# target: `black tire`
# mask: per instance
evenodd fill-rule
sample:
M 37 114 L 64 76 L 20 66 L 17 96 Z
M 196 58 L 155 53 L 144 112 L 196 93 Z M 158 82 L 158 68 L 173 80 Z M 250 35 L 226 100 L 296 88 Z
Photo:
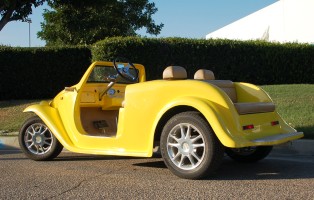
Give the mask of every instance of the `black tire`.
M 201 179 L 210 175 L 220 166 L 224 152 L 224 148 L 214 133 L 206 120 L 201 117 L 199 112 L 183 112 L 174 116 L 167 122 L 162 131 L 160 145 L 161 154 L 166 165 L 172 173 L 182 178 L 189 179 Z M 188 134 L 188 130 L 190 130 L 190 134 Z
M 254 147 L 236 148 L 226 148 L 226 154 L 231 158 L 236 161 L 246 163 L 253 163 L 263 159 L 267 156 L 268 156 L 271 151 L 273 147 L 271 146 L 256 146 L 258 147 Z
M 33 160 L 39 161 L 50 160 L 58 156 L 61 152 L 63 148 L 62 144 L 55 137 L 45 124 L 39 117 L 35 116 L 36 117 L 32 117 L 25 121 L 21 129 L 20 130 L 18 138 L 21 149 L 25 154 L 28 157 Z

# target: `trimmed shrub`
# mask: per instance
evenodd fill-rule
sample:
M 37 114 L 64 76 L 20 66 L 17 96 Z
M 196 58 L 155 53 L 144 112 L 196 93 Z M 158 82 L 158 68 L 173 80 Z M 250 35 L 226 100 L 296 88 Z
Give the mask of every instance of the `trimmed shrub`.
M 34 48 L 22 48 L 0 47 L 0 78 L 1 82 L 0 87 L 0 100 L 17 99 L 35 99 L 52 98 L 61 90 L 66 86 L 70 86 L 78 82 L 90 64 L 91 58 L 90 48 L 82 47 Z
M 164 68 L 170 65 L 179 65 L 186 68 L 189 78 L 193 78 L 194 73 L 201 68 L 212 69 L 217 79 L 226 79 L 236 81 L 248 82 L 260 85 L 304 83 L 314 83 L 314 46 L 312 45 L 290 43 L 286 44 L 269 43 L 260 41 L 250 41 L 216 40 L 173 38 L 154 39 L 134 37 L 117 37 L 106 39 L 97 43 L 92 47 L 92 51 L 87 47 L 70 47 L 16 48 L 0 46 L 0 100 L 19 99 L 37 99 L 52 98 L 66 86 L 76 85 L 90 64 L 91 60 L 112 60 L 118 56 L 126 57 L 136 63 L 140 63 L 146 66 L 147 80 L 161 79 Z
M 155 39 L 132 37 L 118 37 L 106 39 L 95 44 L 92 48 L 92 52 L 93 60 L 111 60 L 117 56 L 122 56 L 127 57 L 134 62 L 143 64 L 146 68 L 147 76 L 147 80 L 157 79 L 161 78 L 163 69 L 167 66 L 172 65 L 180 65 L 187 69 L 189 78 L 193 78 L 193 74 L 200 68 L 210 69 L 214 72 L 217 79 L 227 79 L 237 81 L 248 82 L 261 85 L 268 84 L 314 83 L 314 46 L 303 44 L 297 44 L 293 43 L 283 44 L 271 43 L 260 41 L 246 41 L 220 40 L 191 39 L 179 38 L 169 38 Z

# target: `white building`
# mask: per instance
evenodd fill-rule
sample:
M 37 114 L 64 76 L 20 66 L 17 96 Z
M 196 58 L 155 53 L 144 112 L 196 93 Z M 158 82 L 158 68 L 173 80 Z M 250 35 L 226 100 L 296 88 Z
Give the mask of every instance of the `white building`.
M 288 42 L 309 43 L 314 44 L 314 0 L 280 0 L 275 3 L 247 16 L 228 25 L 218 30 L 206 35 L 206 39 L 213 38 L 218 38 L 240 40 L 263 40 L 277 42 Z

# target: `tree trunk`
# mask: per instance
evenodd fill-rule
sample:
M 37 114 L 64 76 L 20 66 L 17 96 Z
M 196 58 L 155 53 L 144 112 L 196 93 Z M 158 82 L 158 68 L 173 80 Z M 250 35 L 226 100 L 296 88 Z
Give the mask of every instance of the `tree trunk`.
M 2 30 L 5 25 L 9 22 L 9 20 L 3 19 L 1 19 L 0 22 L 0 32 Z
M 11 1 L 11 4 L 7 11 L 3 14 L 1 19 L 0 22 L 0 32 L 6 24 L 11 21 L 11 17 L 15 9 L 16 5 L 16 1 Z M 1 8 L 1 10 L 2 12 L 4 8 Z

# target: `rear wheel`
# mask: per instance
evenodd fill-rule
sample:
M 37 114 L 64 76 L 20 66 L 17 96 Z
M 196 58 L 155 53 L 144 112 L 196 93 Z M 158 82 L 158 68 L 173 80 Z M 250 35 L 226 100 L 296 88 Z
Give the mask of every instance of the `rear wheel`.
M 207 121 L 202 118 L 198 112 L 184 112 L 174 116 L 168 121 L 163 129 L 161 136 L 161 144 L 160 144 L 162 156 L 167 167 L 177 176 L 188 179 L 201 179 L 211 174 L 220 164 L 223 156 L 224 150 L 222 145 L 208 124 Z
M 271 151 L 273 147 L 271 146 L 257 146 L 255 147 L 236 148 L 227 148 L 226 150 L 226 154 L 231 158 L 239 162 L 251 163 L 256 162 L 263 159 L 267 156 L 268 156 Z
M 23 125 L 20 131 L 19 136 L 19 143 L 21 148 L 25 155 L 31 159 L 39 161 L 50 160 L 58 156 L 62 152 L 63 147 L 59 141 L 54 136 L 46 125 L 39 117 L 35 116 L 36 117 L 29 118 Z

